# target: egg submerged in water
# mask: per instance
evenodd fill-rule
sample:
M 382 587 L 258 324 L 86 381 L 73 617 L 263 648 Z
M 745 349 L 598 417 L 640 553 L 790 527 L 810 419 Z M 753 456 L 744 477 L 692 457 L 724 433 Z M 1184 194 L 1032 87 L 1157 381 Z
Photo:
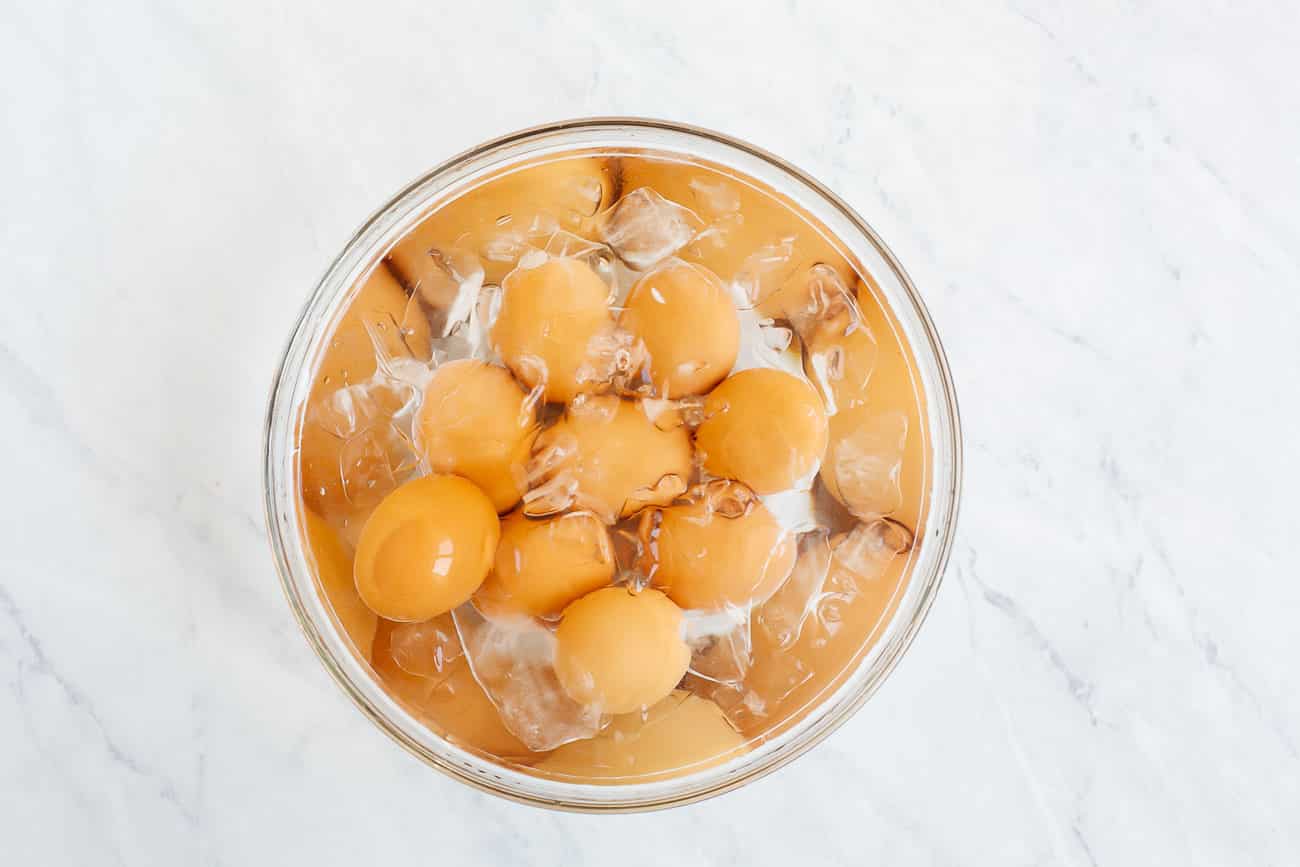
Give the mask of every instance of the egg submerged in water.
M 465 602 L 482 583 L 491 567 L 500 532 L 499 520 L 490 500 L 475 485 L 459 477 L 434 475 L 407 482 L 382 501 L 363 526 L 353 565 L 358 595 L 372 611 L 388 620 L 412 622 L 431 619 Z
M 631 784 L 683 776 L 725 762 L 816 701 L 893 617 L 908 575 L 904 546 L 890 543 L 876 563 L 874 529 L 919 526 L 925 507 L 925 419 L 910 363 L 882 297 L 863 293 L 862 276 L 787 203 L 715 167 L 584 151 L 499 175 L 439 206 L 390 249 L 342 314 L 321 359 L 298 435 L 305 527 L 320 590 L 350 639 L 393 697 L 436 733 L 511 768 L 577 782 Z M 395 367 L 381 360 L 404 346 L 411 356 Z
M 653 583 L 684 609 L 712 609 L 761 602 L 772 594 L 793 568 L 796 550 L 795 539 L 745 485 L 721 480 L 702 487 L 693 501 L 663 509 L 654 554 Z
M 572 258 L 550 258 L 534 267 L 516 269 L 504 280 L 500 309 L 490 335 L 493 346 L 514 374 L 530 388 L 543 383 L 547 401 L 568 402 L 581 393 L 595 390 L 601 384 L 584 378 L 585 369 L 593 365 L 594 342 L 612 330 L 613 320 L 608 305 L 609 289 L 591 267 L 581 260 Z
M 674 261 L 641 277 L 630 291 L 618 324 L 644 343 L 647 356 L 642 373 L 658 397 L 673 398 L 704 393 L 721 381 L 735 364 L 739 348 L 740 327 L 731 297 L 716 276 L 703 267 Z
M 459 474 L 478 485 L 491 499 L 497 511 L 507 511 L 517 503 L 525 490 L 525 467 L 537 429 L 534 409 L 529 397 L 505 368 L 466 358 L 437 366 L 426 387 L 415 425 L 415 441 L 434 472 Z
M 693 470 L 693 453 L 689 434 L 679 420 L 661 415 L 651 418 L 649 406 L 643 401 L 626 400 L 613 396 L 598 396 L 571 406 L 562 420 L 538 436 L 535 451 L 546 464 L 548 484 L 566 497 L 555 504 L 566 506 L 570 503 L 592 511 L 609 524 L 635 513 L 648 505 L 663 505 L 685 490 Z
M 822 400 L 814 389 L 803 379 L 782 371 L 764 368 L 751 368 L 732 375 L 709 394 L 704 407 L 705 418 L 696 433 L 696 444 L 702 455 L 704 468 L 713 475 L 743 482 L 759 494 L 770 494 L 789 489 L 810 476 L 817 468 L 827 446 L 828 424 Z
M 611 542 L 604 523 L 590 512 L 573 512 L 551 517 L 531 519 L 518 511 L 503 519 L 493 570 L 475 596 L 475 604 L 485 612 L 511 612 L 541 617 L 557 614 L 569 603 L 589 592 L 608 584 L 614 575 L 616 565 Z
M 686 673 L 692 653 L 682 637 L 682 611 L 658 590 L 634 591 L 624 586 L 599 589 L 567 606 L 556 633 L 554 669 L 565 692 L 577 703 L 599 707 L 604 713 L 626 714 L 651 705 L 668 695 Z

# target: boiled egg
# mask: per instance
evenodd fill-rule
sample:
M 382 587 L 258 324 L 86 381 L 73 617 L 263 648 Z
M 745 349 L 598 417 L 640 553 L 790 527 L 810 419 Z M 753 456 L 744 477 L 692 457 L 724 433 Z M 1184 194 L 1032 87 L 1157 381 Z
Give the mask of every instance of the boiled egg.
M 376 507 L 363 527 L 357 549 L 354 567 L 357 590 L 366 605 L 383 618 L 399 621 L 422 621 L 440 615 L 468 600 L 485 578 L 492 564 L 500 531 L 496 510 L 487 496 L 471 482 L 457 476 L 433 475 L 407 482 L 391 493 Z
M 697 430 L 696 444 L 702 455 L 704 468 L 714 476 L 739 480 L 761 495 L 788 489 L 810 475 L 817 467 L 827 446 L 828 426 L 821 398 L 806 381 L 789 373 L 767 368 L 751 368 L 732 375 L 709 394 L 705 402 L 705 419 Z
M 475 596 L 477 607 L 488 612 L 503 610 L 537 616 L 557 614 L 570 602 L 609 583 L 616 569 L 611 541 L 605 524 L 591 512 L 573 512 L 534 520 L 517 511 L 503 519 L 493 570 Z
M 682 611 L 666 596 L 653 588 L 635 592 L 625 587 L 607 587 L 590 593 L 566 607 L 556 634 L 554 669 L 563 689 L 575 701 L 614 714 L 629 713 L 652 705 L 667 696 L 686 673 L 692 652 L 682 637 Z
M 619 319 L 620 326 L 642 341 L 648 355 L 641 375 L 650 382 L 659 397 L 673 398 L 706 392 L 721 381 L 730 371 L 738 355 L 740 330 L 735 308 L 730 296 L 717 277 L 703 267 L 675 261 L 640 278 L 630 291 Z
M 685 490 L 692 470 L 692 450 L 689 434 L 681 423 L 661 415 L 652 419 L 644 402 L 623 400 L 612 396 L 597 396 L 570 407 L 562 419 L 538 437 L 535 452 L 549 456 L 551 476 L 574 486 L 576 504 L 592 511 L 609 523 L 630 515 L 649 505 L 664 504 Z
M 416 442 L 434 472 L 462 475 L 483 489 L 498 512 L 507 511 L 518 502 L 526 486 L 525 465 L 537 430 L 534 407 L 527 394 L 505 368 L 466 358 L 436 367 L 426 388 L 415 426 Z
M 795 539 L 748 489 L 734 481 L 710 484 L 694 501 L 662 509 L 652 581 L 683 609 L 716 609 L 728 605 L 741 607 L 768 599 L 790 573 L 796 556 Z
M 602 384 L 592 380 L 593 342 L 612 330 L 612 319 L 607 303 L 609 288 L 588 264 L 575 258 L 550 258 L 534 267 L 516 269 L 504 280 L 500 310 L 491 330 L 491 343 L 510 369 L 530 388 L 543 383 L 547 401 L 568 402 L 580 393 L 594 390 Z

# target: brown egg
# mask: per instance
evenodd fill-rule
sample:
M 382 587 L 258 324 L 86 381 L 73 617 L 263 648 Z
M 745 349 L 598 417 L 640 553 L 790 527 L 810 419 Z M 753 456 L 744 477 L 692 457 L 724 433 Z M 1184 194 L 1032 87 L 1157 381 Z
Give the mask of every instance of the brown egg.
M 615 714 L 629 713 L 651 705 L 668 695 L 686 673 L 692 655 L 681 634 L 682 618 L 680 609 L 659 591 L 648 589 L 637 593 L 623 587 L 607 587 L 588 594 L 566 608 L 556 633 L 555 672 L 567 694 L 581 704 L 598 706 L 603 712 Z
M 418 286 L 434 305 L 449 303 L 450 298 L 438 295 L 439 288 L 448 285 L 444 272 L 452 251 L 463 250 L 476 254 L 485 270 L 485 282 L 498 283 L 513 267 L 519 251 L 500 239 L 517 237 L 542 247 L 549 232 L 558 229 L 574 232 L 581 230 L 584 220 L 611 204 L 617 184 L 610 162 L 601 158 L 584 157 L 556 160 L 515 170 L 473 188 L 437 210 L 397 244 L 388 259 L 408 287 Z
M 586 263 L 578 259 L 552 258 L 535 267 L 515 270 L 505 279 L 500 312 L 491 330 L 491 340 L 496 350 L 519 379 L 531 388 L 545 380 L 546 400 L 567 402 L 580 393 L 597 388 L 601 383 L 591 381 L 588 370 L 593 362 L 592 341 L 612 331 L 612 319 L 608 306 L 608 287 Z
M 733 481 L 707 485 L 695 502 L 662 509 L 653 582 L 683 609 L 716 609 L 726 605 L 743 606 L 769 598 L 786 578 L 795 563 L 796 547 L 794 538 L 747 488 Z
M 619 321 L 621 326 L 643 341 L 648 355 L 642 375 L 650 381 L 658 396 L 673 398 L 706 392 L 722 380 L 734 365 L 739 347 L 739 324 L 731 297 L 716 276 L 699 266 L 676 262 L 646 274 L 631 289 Z
M 536 454 L 550 455 L 553 476 L 576 486 L 575 504 L 590 510 L 609 523 L 633 514 L 648 505 L 665 504 L 684 491 L 693 468 L 690 438 L 685 428 L 662 417 L 652 422 L 641 401 L 626 401 L 610 395 L 586 399 L 581 407 L 572 405 L 564 418 L 537 438 Z
M 746 742 L 715 703 L 682 690 L 676 690 L 644 712 L 617 716 L 594 738 L 572 742 L 559 748 L 535 766 L 552 774 L 605 783 L 647 782 L 701 770 L 721 764 L 745 750 Z
M 499 757 L 527 757 L 531 753 L 505 726 L 496 708 L 474 678 L 463 653 L 444 664 L 443 669 L 428 677 L 411 674 L 397 664 L 390 647 L 391 633 L 396 624 L 380 619 L 373 646 L 372 667 L 391 694 L 415 716 L 455 743 Z M 443 630 L 455 635 L 455 627 L 448 614 L 439 618 Z
M 489 497 L 499 513 L 511 509 L 519 500 L 526 486 L 525 467 L 537 429 L 534 408 L 527 394 L 504 368 L 467 358 L 438 366 L 427 386 L 416 422 L 415 439 L 434 472 L 458 474 L 477 484 Z
M 456 476 L 434 475 L 407 482 L 381 501 L 363 528 L 354 563 L 357 590 L 368 607 L 387 620 L 422 621 L 441 615 L 469 599 L 490 570 L 500 531 L 499 520 L 490 500 L 472 483 Z
M 735 373 L 710 393 L 705 404 L 705 420 L 697 430 L 696 443 L 702 454 L 705 469 L 715 476 L 740 480 L 761 495 L 788 489 L 816 469 L 827 445 L 827 421 L 821 400 L 814 389 L 798 377 L 778 370 L 755 368 Z
M 309 510 L 305 512 L 306 537 L 311 555 L 315 563 L 318 578 L 326 599 L 355 648 L 364 656 L 373 643 L 378 618 L 362 601 L 357 592 L 353 576 L 352 558 L 332 528 L 320 517 Z
M 607 528 L 601 520 L 589 512 L 574 512 L 547 518 L 531 519 L 518 512 L 503 518 L 493 571 L 474 597 L 480 610 L 492 611 L 505 610 L 536 616 L 558 614 L 567 604 L 592 591 L 608 584 L 613 577 L 616 565 Z
M 313 407 L 324 407 L 339 388 L 368 381 L 377 369 L 376 358 L 367 323 L 391 339 L 401 339 L 416 358 L 427 358 L 431 351 L 429 323 L 415 311 L 408 312 L 408 298 L 391 273 L 381 264 L 369 277 L 335 328 L 315 377 L 309 401 L 309 409 L 301 431 L 299 463 L 303 496 L 310 508 L 329 515 L 354 508 L 347 491 L 354 481 L 380 476 L 394 460 L 380 448 L 344 455 L 345 440 L 319 416 L 330 416 L 330 412 L 313 412 Z M 401 404 L 400 396 L 382 389 L 372 389 L 367 406 L 356 409 L 359 414 L 376 413 L 391 415 Z M 373 419 L 361 417 L 357 423 L 361 427 Z

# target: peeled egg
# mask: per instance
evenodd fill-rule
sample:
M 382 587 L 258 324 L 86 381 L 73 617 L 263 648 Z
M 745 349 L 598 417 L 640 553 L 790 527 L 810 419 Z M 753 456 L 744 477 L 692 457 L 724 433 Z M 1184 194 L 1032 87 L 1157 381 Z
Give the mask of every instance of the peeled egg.
M 608 584 L 614 575 L 615 563 L 611 542 L 605 524 L 590 512 L 573 512 L 549 518 L 532 519 L 517 512 L 503 519 L 493 570 L 475 596 L 480 610 L 493 611 L 502 609 L 534 616 L 557 614 L 569 603 L 585 594 Z
M 652 706 L 644 714 L 636 713 L 615 716 L 607 727 L 593 738 L 569 743 L 559 748 L 535 766 L 539 769 L 553 774 L 605 782 L 646 782 L 717 766 L 745 750 L 746 742 L 715 703 L 683 690 L 674 690 L 670 695 Z
M 500 757 L 529 756 L 529 750 L 505 726 L 497 709 L 474 678 L 463 653 L 443 663 L 442 669 L 427 677 L 409 673 L 398 665 L 391 648 L 391 636 L 396 623 L 380 619 L 373 646 L 372 667 L 393 696 L 414 715 L 454 742 Z M 453 636 L 457 633 L 450 616 L 442 614 L 437 621 L 444 632 Z
M 676 262 L 645 275 L 630 290 L 619 325 L 643 341 L 648 355 L 643 372 L 659 396 L 673 398 L 706 392 L 722 380 L 735 363 L 739 347 L 739 325 L 734 305 L 727 291 L 714 274 L 699 266 Z
M 682 425 L 661 415 L 654 421 L 646 413 L 646 405 L 638 401 L 627 401 L 609 395 L 586 399 L 581 406 L 571 406 L 565 417 L 538 437 L 536 452 L 551 455 L 553 476 L 576 487 L 576 504 L 592 511 L 609 523 L 630 515 L 648 505 L 663 505 L 685 490 L 692 468 L 692 451 L 689 435 Z
M 375 509 L 362 529 L 354 564 L 357 591 L 369 608 L 386 619 L 400 621 L 422 621 L 438 616 L 467 601 L 483 581 L 491 567 L 500 531 L 496 510 L 485 494 L 470 482 L 457 476 L 433 475 L 407 482 L 388 495 Z
M 624 587 L 607 587 L 590 593 L 566 607 L 556 633 L 555 672 L 566 694 L 581 704 L 598 706 L 603 712 L 615 714 L 627 713 L 652 705 L 668 695 L 686 673 L 692 653 L 682 637 L 682 611 L 660 591 L 649 589 L 636 593 Z
M 491 330 L 492 343 L 505 362 L 520 380 L 531 388 L 544 381 L 546 400 L 565 402 L 597 386 L 586 369 L 592 365 L 592 341 L 612 331 L 612 318 L 607 305 L 608 287 L 585 261 L 569 258 L 551 258 L 536 267 L 515 269 L 504 281 L 500 311 Z
M 373 642 L 378 620 L 375 614 L 367 607 L 358 594 L 354 580 L 352 559 L 337 535 L 327 522 L 308 510 L 305 514 L 306 538 L 315 563 L 320 584 L 327 600 L 354 646 L 365 656 Z
M 661 512 L 653 583 L 684 609 L 717 609 L 726 605 L 741 606 L 767 599 L 789 575 L 796 557 L 795 540 L 763 503 L 742 485 L 732 482 L 710 484 L 695 502 L 673 506 Z
M 827 420 L 821 399 L 812 387 L 795 375 L 772 369 L 754 368 L 735 373 L 710 393 L 705 401 L 705 419 L 697 430 L 696 443 L 702 454 L 705 469 L 715 476 L 739 480 L 761 495 L 788 489 L 815 470 L 826 448 L 828 431 Z
M 507 511 L 518 502 L 526 486 L 524 469 L 537 428 L 534 409 L 527 395 L 505 368 L 464 358 L 437 367 L 428 383 L 416 422 L 416 441 L 434 472 L 460 474 L 477 485 L 489 496 L 498 512 Z

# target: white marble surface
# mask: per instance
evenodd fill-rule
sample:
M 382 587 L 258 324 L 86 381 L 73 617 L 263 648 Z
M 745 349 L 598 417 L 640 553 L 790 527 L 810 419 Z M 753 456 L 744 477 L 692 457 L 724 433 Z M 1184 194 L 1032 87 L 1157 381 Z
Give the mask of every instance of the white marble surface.
M 1295 3 L 939 3 L 873 4 L 638 2 L 505 2 L 491 12 L 440 3 L 83 3 L 18 1 L 0 10 L 0 406 L 5 486 L 0 519 L 0 861 L 16 864 L 761 864 L 1292 864 L 1300 857 L 1300 509 L 1300 348 L 1300 133 L 1295 58 L 1300 22 Z M 664 814 L 603 818 L 553 814 L 494 800 L 440 777 L 400 751 L 347 704 L 302 640 L 277 587 L 260 514 L 260 424 L 272 371 L 304 294 L 362 218 L 402 183 L 444 157 L 498 133 L 560 117 L 610 113 L 668 116 L 738 134 L 793 160 L 836 188 L 884 234 L 923 289 L 950 353 L 964 412 L 968 462 L 960 539 L 938 603 L 910 654 L 877 698 L 823 746 L 781 773 L 719 800 Z

